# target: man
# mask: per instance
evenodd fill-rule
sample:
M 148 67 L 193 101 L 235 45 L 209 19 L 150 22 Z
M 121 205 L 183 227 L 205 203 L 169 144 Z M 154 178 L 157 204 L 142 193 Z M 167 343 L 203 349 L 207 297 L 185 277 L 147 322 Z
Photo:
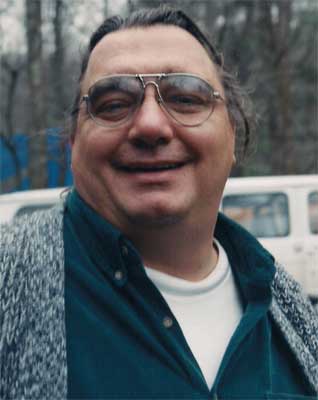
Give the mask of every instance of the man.
M 218 213 L 221 196 L 235 158 L 235 138 L 242 133 L 248 135 L 249 121 L 234 79 L 224 70 L 221 59 L 193 22 L 181 12 L 163 8 L 133 13 L 125 21 L 117 17 L 105 21 L 93 35 L 83 62 L 73 119 L 72 142 L 72 164 L 74 186 L 62 207 L 18 221 L 3 234 L 1 278 L 1 398 L 73 398 L 250 399 L 314 398 L 318 388 L 317 320 L 311 306 L 303 297 L 299 288 L 249 233 Z

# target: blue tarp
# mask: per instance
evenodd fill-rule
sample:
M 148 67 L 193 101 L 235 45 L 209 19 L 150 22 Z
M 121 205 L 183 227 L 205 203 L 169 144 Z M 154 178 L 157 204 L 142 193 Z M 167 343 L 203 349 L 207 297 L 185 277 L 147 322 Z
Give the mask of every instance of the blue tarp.
M 46 131 L 47 137 L 47 157 L 48 155 L 47 168 L 48 178 L 47 187 L 52 188 L 56 187 L 60 184 L 58 181 L 63 162 L 61 159 L 62 149 L 61 145 L 66 147 L 66 167 L 64 185 L 68 186 L 72 184 L 72 176 L 70 168 L 70 149 L 68 143 L 62 141 L 58 129 L 49 129 Z M 28 166 L 28 136 L 22 133 L 17 133 L 12 138 L 12 142 L 16 149 L 23 177 L 24 176 L 21 187 L 14 188 L 13 191 L 22 190 L 26 190 L 30 188 L 29 180 L 26 173 Z M 15 176 L 16 170 L 11 153 L 10 153 L 3 141 L 0 137 L 0 184 Z

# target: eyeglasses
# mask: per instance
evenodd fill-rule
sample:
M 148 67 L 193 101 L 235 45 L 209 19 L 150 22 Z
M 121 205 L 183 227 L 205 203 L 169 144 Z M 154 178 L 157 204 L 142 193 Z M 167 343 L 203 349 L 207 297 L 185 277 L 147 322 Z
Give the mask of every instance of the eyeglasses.
M 89 89 L 88 94 L 83 96 L 82 101 L 86 102 L 88 114 L 96 123 L 105 127 L 116 127 L 130 120 L 137 111 L 143 102 L 146 87 L 151 84 L 155 86 L 156 90 L 156 96 L 158 103 L 168 115 L 181 125 L 191 127 L 199 126 L 205 122 L 211 115 L 216 105 L 217 101 L 224 101 L 219 93 L 212 88 L 208 82 L 195 75 L 183 73 L 155 74 L 117 75 L 111 75 L 99 80 Z

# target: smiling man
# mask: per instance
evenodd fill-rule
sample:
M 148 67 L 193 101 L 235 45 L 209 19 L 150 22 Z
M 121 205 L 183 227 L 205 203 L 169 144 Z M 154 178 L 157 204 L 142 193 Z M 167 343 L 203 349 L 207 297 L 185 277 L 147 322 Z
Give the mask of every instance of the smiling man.
M 91 53 L 86 71 L 81 82 L 81 92 L 87 105 L 82 104 L 73 138 L 72 153 L 73 174 L 76 188 L 83 199 L 106 219 L 123 232 L 131 239 L 143 256 L 144 263 L 158 270 L 173 271 L 178 276 L 196 281 L 206 277 L 213 269 L 217 256 L 216 251 L 210 243 L 223 189 L 234 159 L 234 128 L 225 105 L 223 89 L 217 71 L 204 48 L 190 33 L 176 26 L 153 25 L 146 29 L 134 28 L 116 31 L 107 35 L 97 43 Z
M 107 19 L 92 36 L 83 62 L 72 120 L 71 144 L 74 186 L 61 208 L 36 214 L 6 229 L 3 254 L 2 293 L 1 365 L 1 398 L 25 398 L 194 399 L 229 398 L 252 399 L 311 398 L 318 390 L 317 317 L 296 284 L 250 234 L 218 212 L 223 189 L 235 159 L 235 143 L 238 136 L 249 137 L 249 119 L 235 80 L 224 68 L 221 58 L 194 23 L 181 11 L 163 8 L 136 12 L 124 20 L 119 17 Z

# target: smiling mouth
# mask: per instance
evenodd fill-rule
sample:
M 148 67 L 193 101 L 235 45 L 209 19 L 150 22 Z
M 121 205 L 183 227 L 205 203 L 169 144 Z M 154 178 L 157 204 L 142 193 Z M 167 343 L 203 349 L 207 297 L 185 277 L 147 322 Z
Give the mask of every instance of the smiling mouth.
M 132 165 L 133 166 L 127 165 L 129 166 L 123 165 L 119 166 L 119 169 L 128 173 L 142 173 L 159 172 L 178 169 L 182 167 L 187 163 L 185 162 L 180 162 L 178 163 L 172 163 L 160 165 L 136 165 L 138 166 Z

